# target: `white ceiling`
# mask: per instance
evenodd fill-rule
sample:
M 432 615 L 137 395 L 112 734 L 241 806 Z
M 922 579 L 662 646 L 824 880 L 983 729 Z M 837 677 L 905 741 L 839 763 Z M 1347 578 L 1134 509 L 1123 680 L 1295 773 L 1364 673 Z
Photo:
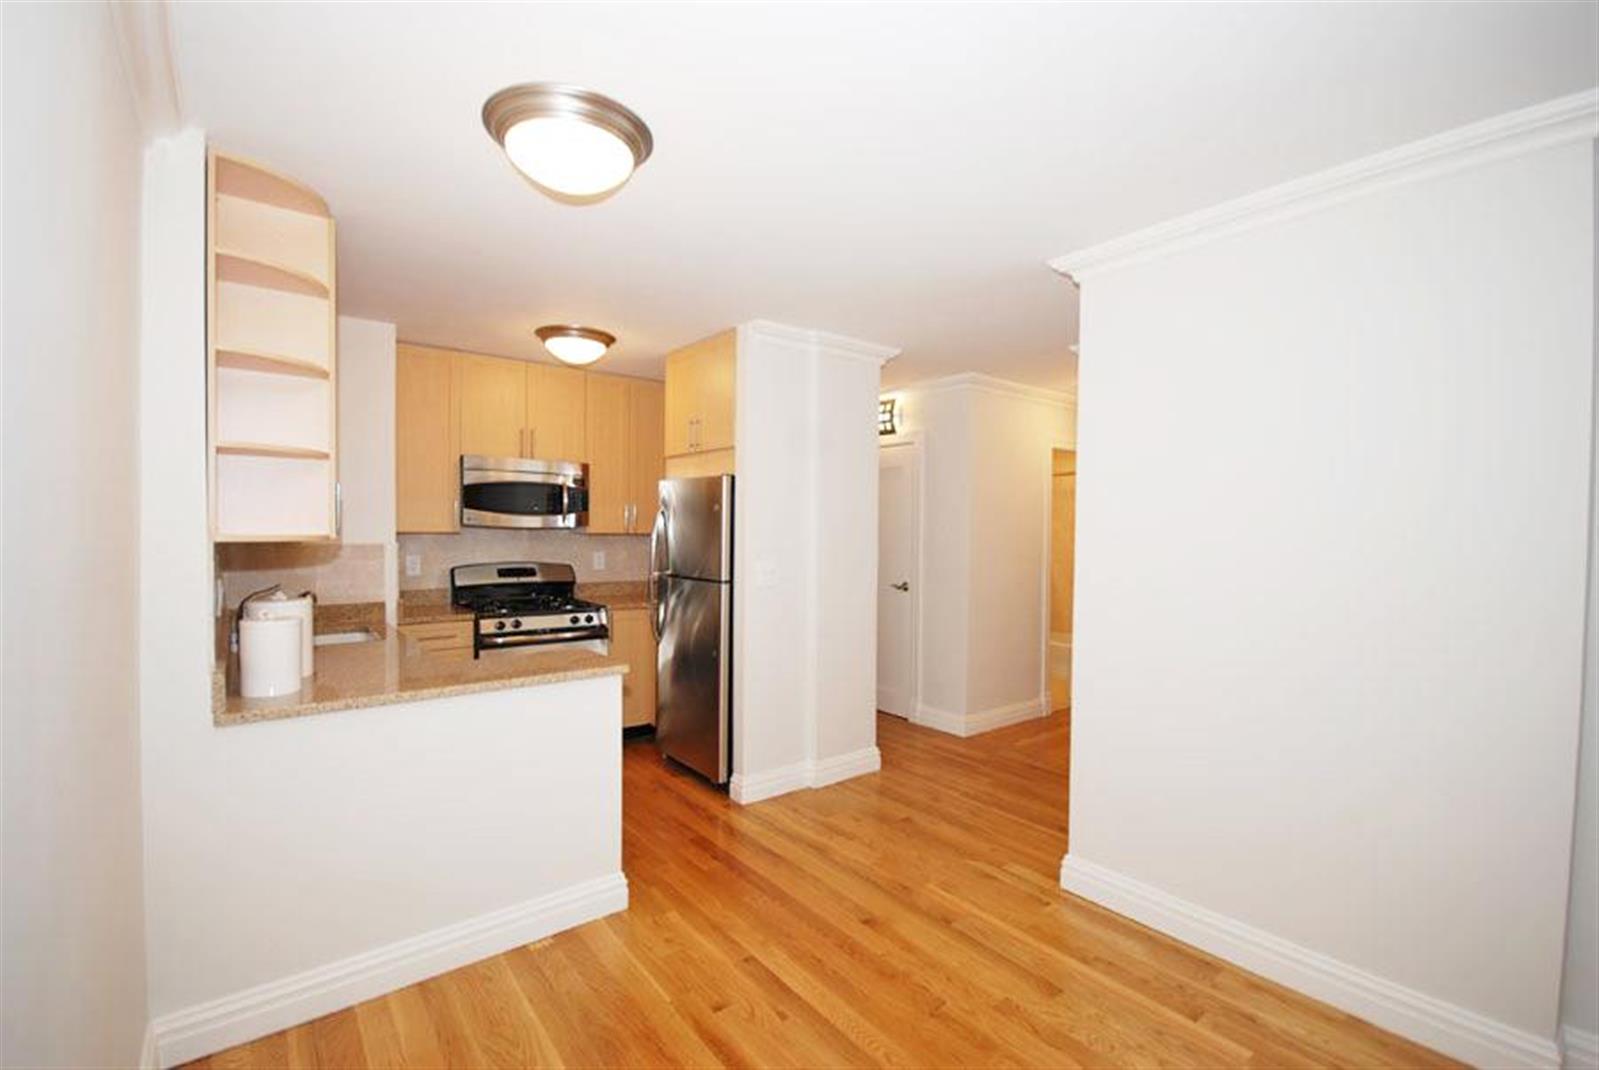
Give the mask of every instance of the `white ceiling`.
M 220 147 L 258 157 L 319 189 L 338 217 L 341 311 L 398 323 L 400 338 L 529 358 L 540 352 L 530 330 L 546 322 L 585 322 L 620 337 L 602 369 L 657 375 L 664 352 L 731 324 L 761 317 L 903 347 L 884 375 L 890 385 L 970 369 L 1055 388 L 1071 382 L 1076 295 L 1043 261 L 1143 226 L 1419 137 L 1599 84 L 1599 4 L 1516 0 L 1508 3 L 1146 4 L 651 4 L 627 5 L 177 3 L 171 17 L 185 112 Z M 619 194 L 598 206 L 572 207 L 546 199 L 514 174 L 479 123 L 483 99 L 506 84 L 529 80 L 575 82 L 621 99 L 653 127 L 656 153 Z

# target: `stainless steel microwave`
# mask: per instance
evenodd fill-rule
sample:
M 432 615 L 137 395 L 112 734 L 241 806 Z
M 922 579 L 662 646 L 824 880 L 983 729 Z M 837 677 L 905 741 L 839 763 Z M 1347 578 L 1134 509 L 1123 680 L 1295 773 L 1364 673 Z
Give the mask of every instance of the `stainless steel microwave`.
M 576 529 L 586 527 L 588 519 L 588 466 L 580 463 L 464 455 L 461 460 L 460 523 L 467 527 Z

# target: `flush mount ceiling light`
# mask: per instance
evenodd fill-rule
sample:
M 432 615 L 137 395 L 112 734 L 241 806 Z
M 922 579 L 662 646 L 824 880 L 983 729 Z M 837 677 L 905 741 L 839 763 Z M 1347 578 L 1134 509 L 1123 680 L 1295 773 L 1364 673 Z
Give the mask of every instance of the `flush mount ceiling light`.
M 587 365 L 596 361 L 617 341 L 613 335 L 597 329 L 573 325 L 551 325 L 537 328 L 535 333 L 543 343 L 547 351 L 562 362 L 573 365 Z
M 634 112 L 609 97 L 579 87 L 552 83 L 527 83 L 504 88 L 484 102 L 482 122 L 516 168 L 542 189 L 574 199 L 594 199 L 621 186 L 652 153 L 653 139 L 650 130 Z

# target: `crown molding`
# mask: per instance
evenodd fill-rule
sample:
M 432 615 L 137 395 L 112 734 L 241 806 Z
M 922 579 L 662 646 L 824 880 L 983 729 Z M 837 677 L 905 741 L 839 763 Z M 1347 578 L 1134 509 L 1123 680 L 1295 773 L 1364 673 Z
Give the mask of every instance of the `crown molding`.
M 822 331 L 795 327 L 767 320 L 754 320 L 739 325 L 740 336 L 763 337 L 826 350 L 832 355 L 869 362 L 880 366 L 898 355 L 901 349 L 866 342 Z
M 1306 214 L 1377 190 L 1564 143 L 1599 136 L 1599 88 L 1556 99 L 1464 126 L 1204 209 L 1049 261 L 1048 266 L 1078 283 L 1092 275 L 1159 256 L 1270 222 Z
M 142 130 L 148 139 L 166 135 L 181 129 L 183 110 L 169 20 L 170 0 L 106 0 L 123 68 Z
M 919 383 L 908 384 L 890 391 L 884 391 L 884 395 L 912 391 L 936 393 L 967 389 L 1055 406 L 1069 406 L 1075 399 L 1075 391 L 1057 391 L 1016 382 L 976 372 L 966 372 Z

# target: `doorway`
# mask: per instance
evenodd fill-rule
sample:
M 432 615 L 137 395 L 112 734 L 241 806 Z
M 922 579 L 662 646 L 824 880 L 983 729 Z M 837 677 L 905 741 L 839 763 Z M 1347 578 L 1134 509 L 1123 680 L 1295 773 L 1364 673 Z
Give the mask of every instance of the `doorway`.
M 920 575 L 919 570 L 920 447 L 913 442 L 902 442 L 880 448 L 877 681 L 877 706 L 880 711 L 908 719 L 913 716 L 917 700 L 917 630 Z
M 1049 707 L 1051 711 L 1069 709 L 1071 702 L 1071 681 L 1076 477 L 1076 451 L 1066 449 L 1053 449 L 1051 462 L 1051 549 L 1049 595 L 1049 632 L 1047 644 Z

